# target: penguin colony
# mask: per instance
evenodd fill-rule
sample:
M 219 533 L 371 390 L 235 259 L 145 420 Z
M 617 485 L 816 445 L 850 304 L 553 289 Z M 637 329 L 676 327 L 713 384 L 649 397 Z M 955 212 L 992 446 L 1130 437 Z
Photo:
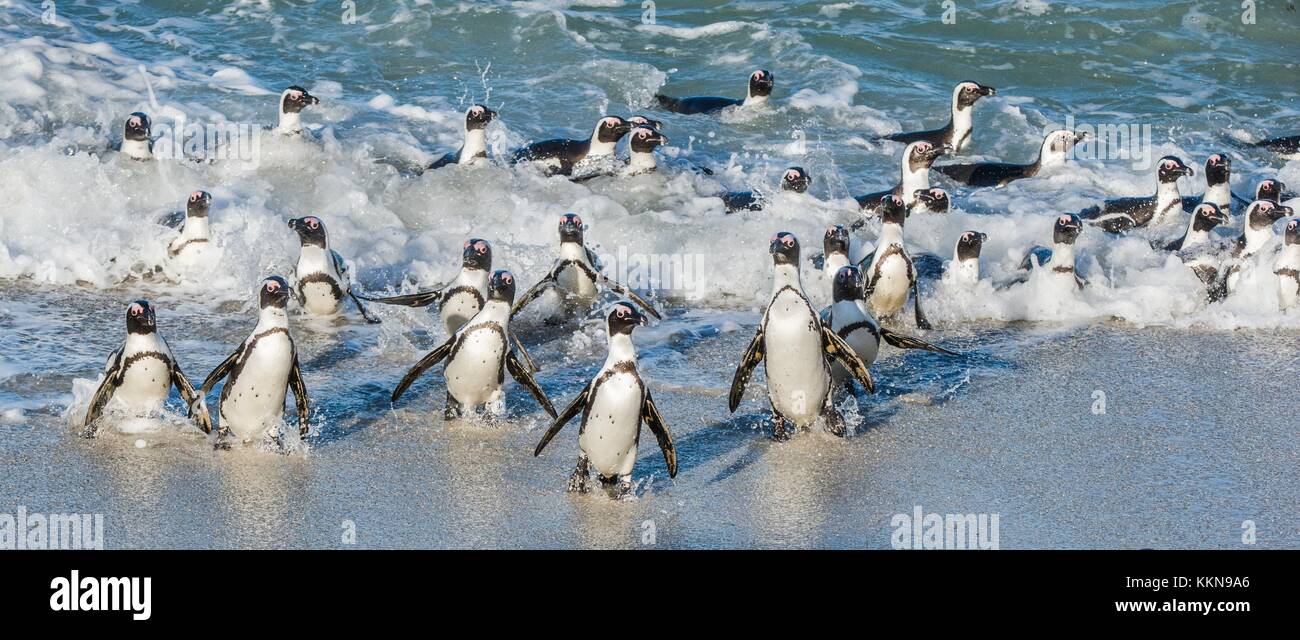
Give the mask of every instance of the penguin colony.
M 587 492 L 592 470 L 609 496 L 622 499 L 633 495 L 632 475 L 643 423 L 654 435 L 672 477 L 677 473 L 677 456 L 669 429 L 638 369 L 632 331 L 662 314 L 653 304 L 607 276 L 584 240 L 585 222 L 572 212 L 559 220 L 560 251 L 552 267 L 530 288 L 517 297 L 515 275 L 494 268 L 490 240 L 474 238 L 464 241 L 460 274 L 441 289 L 380 298 L 355 290 L 345 258 L 331 248 L 324 221 L 313 215 L 287 221 L 302 246 L 292 282 L 279 276 L 266 277 L 258 291 L 259 315 L 251 334 L 195 390 L 158 330 L 155 308 L 146 300 L 133 301 L 126 309 L 126 339 L 111 355 L 84 417 L 82 434 L 93 438 L 109 403 L 134 411 L 158 409 L 175 386 L 196 425 L 207 435 L 215 430 L 205 399 L 223 379 L 215 426 L 217 448 L 266 439 L 278 444 L 287 394 L 294 392 L 300 437 L 309 435 L 310 402 L 290 328 L 288 308 L 291 298 L 305 314 L 334 315 L 353 307 L 366 322 L 379 323 L 365 303 L 420 307 L 437 305 L 448 339 L 411 367 L 391 394 L 394 404 L 430 368 L 444 363 L 447 420 L 480 410 L 503 411 L 505 372 L 526 388 L 553 420 L 533 452 L 538 456 L 567 424 L 580 416 L 578 460 L 567 489 Z M 757 329 L 736 368 L 727 403 L 732 413 L 739 407 L 754 369 L 764 364 L 773 439 L 783 441 L 819 422 L 836 437 L 846 435 L 846 424 L 834 405 L 857 384 L 870 394 L 876 388 L 869 370 L 883 342 L 899 348 L 958 354 L 881 324 L 902 316 L 910 300 L 915 327 L 931 330 L 917 285 L 925 265 L 908 251 L 903 231 L 909 216 L 947 213 L 951 197 L 929 181 L 933 170 L 955 185 L 992 189 L 1058 168 L 1086 135 L 1065 129 L 1047 133 L 1033 162 L 935 162 L 970 149 L 974 105 L 997 90 L 975 82 L 961 82 L 953 90 L 948 124 L 938 129 L 882 136 L 903 145 L 898 181 L 892 189 L 856 197 L 862 217 L 847 227 L 838 224 L 826 230 L 821 253 L 810 258 L 832 285 L 832 306 L 815 310 L 800 282 L 802 243 L 784 230 L 771 236 L 772 292 Z M 1211 303 L 1233 293 L 1245 259 L 1272 248 L 1274 223 L 1294 213 L 1281 203 L 1292 196 L 1278 180 L 1263 180 L 1249 199 L 1230 190 L 1231 157 L 1216 152 L 1205 163 L 1206 188 L 1202 197 L 1181 196 L 1177 182 L 1196 172 L 1176 156 L 1157 162 L 1155 195 L 1111 200 L 1080 212 L 1062 214 L 1053 222 L 1051 247 L 1036 246 L 1025 254 L 1019 275 L 996 286 L 1017 287 L 1041 269 L 1066 290 L 1084 289 L 1088 282 L 1076 272 L 1074 243 L 1087 225 L 1118 235 L 1192 213 L 1183 236 L 1159 247 L 1178 256 L 1204 284 Z M 591 308 L 603 289 L 624 297 L 607 310 L 608 358 L 597 374 L 560 413 L 533 377 L 539 369 L 511 327 L 511 319 L 533 301 L 546 296 L 560 317 Z M 609 116 L 599 119 L 588 139 L 552 139 L 526 145 L 507 160 L 577 180 L 657 171 L 654 150 L 667 142 L 662 122 L 643 116 Z M 760 69 L 748 76 L 746 98 L 654 96 L 662 109 L 681 114 L 716 114 L 725 110 L 758 108 L 769 101 L 775 83 L 771 72 Z M 184 211 L 162 222 L 180 230 L 167 249 L 170 260 L 193 260 L 209 241 L 210 193 L 194 191 Z M 447 166 L 490 162 L 484 131 L 500 114 L 484 105 L 472 105 L 465 114 L 463 145 L 414 174 Z M 1300 298 L 1300 220 L 1287 223 L 1274 263 L 1280 304 L 1292 308 Z M 971 287 L 980 279 L 980 250 L 988 235 L 974 229 L 961 234 L 942 277 Z M 303 135 L 301 112 L 320 101 L 301 86 L 291 86 L 281 94 L 276 135 Z M 126 116 L 118 151 L 131 160 L 152 160 L 151 120 L 139 111 Z M 881 224 L 872 252 L 856 261 L 849 258 L 853 232 L 873 218 Z M 722 194 L 727 213 L 761 210 L 768 198 L 752 191 Z M 781 175 L 780 190 L 805 193 L 813 179 L 802 167 L 791 167 Z M 1233 223 L 1233 212 L 1241 214 L 1242 234 L 1234 241 L 1220 242 L 1210 231 Z M 1295 153 L 1293 138 L 1276 138 L 1251 145 L 1270 152 Z M 628 137 L 628 160 L 617 159 L 616 146 Z

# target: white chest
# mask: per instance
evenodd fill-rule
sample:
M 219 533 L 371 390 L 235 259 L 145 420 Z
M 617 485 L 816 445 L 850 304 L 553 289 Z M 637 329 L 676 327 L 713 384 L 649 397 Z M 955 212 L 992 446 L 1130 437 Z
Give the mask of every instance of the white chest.
M 765 332 L 765 369 L 767 377 L 769 398 L 774 408 L 785 417 L 799 426 L 807 426 L 813 423 L 820 414 L 829 389 L 829 373 L 822 346 L 822 337 L 812 309 L 803 298 L 788 290 L 778 294 L 769 307 Z
M 607 477 L 630 474 L 635 463 L 640 423 L 640 411 L 643 398 L 643 393 L 636 375 L 630 372 L 616 373 L 603 381 L 596 389 L 579 443 L 581 448 L 602 476 Z
M 454 355 L 446 366 L 445 377 L 448 391 L 459 403 L 472 407 L 493 403 L 500 399 L 504 374 L 504 356 L 506 349 L 503 332 L 496 329 L 494 324 L 479 324 L 466 328 L 456 344 Z
M 242 438 L 247 439 L 263 433 L 278 422 L 283 414 L 289 376 L 295 351 L 289 338 L 285 333 L 276 332 L 259 338 L 253 346 L 245 351 L 242 367 L 229 379 L 223 391 L 220 409 L 222 424 Z

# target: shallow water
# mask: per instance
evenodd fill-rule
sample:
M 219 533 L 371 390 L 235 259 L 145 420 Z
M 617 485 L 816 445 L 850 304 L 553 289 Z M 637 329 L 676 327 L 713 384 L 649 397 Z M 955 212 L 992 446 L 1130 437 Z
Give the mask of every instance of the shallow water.
M 765 439 L 763 394 L 753 384 L 735 417 L 725 409 L 726 388 L 771 287 L 767 240 L 777 229 L 796 232 L 811 255 L 827 225 L 855 220 L 851 197 L 895 182 L 900 145 L 872 140 L 879 133 L 942 125 L 952 84 L 969 77 L 999 89 L 976 107 L 973 155 L 1018 160 L 1034 153 L 1045 127 L 1066 122 L 1152 126 L 1155 157 L 1173 152 L 1198 169 L 1180 188 L 1198 194 L 1206 155 L 1231 152 L 1238 194 L 1267 176 L 1300 185 L 1300 163 L 1240 149 L 1235 140 L 1295 133 L 1298 15 L 1268 3 L 1247 26 L 1234 2 L 960 2 L 955 25 L 912 3 L 658 2 L 656 24 L 643 24 L 640 2 L 386 3 L 345 24 L 333 2 L 294 8 L 263 2 L 58 5 L 58 25 L 42 24 L 40 3 L 0 3 L 0 429 L 0 511 L 105 513 L 108 547 L 338 547 L 343 520 L 355 522 L 361 547 L 639 547 L 651 521 L 658 547 L 889 547 L 895 513 L 999 513 L 1001 547 L 1239 547 L 1243 520 L 1257 523 L 1259 546 L 1296 547 L 1298 440 L 1289 401 L 1297 369 L 1298 316 L 1282 313 L 1262 268 L 1225 304 L 1206 306 L 1194 275 L 1138 237 L 1113 240 L 1090 228 L 1079 240 L 1086 292 L 1054 291 L 1046 282 L 995 292 L 1031 244 L 1050 242 L 1052 217 L 1108 197 L 1151 193 L 1155 179 L 1121 160 L 1077 160 L 1059 173 L 994 191 L 954 190 L 954 213 L 908 220 L 911 247 L 946 258 L 964 229 L 987 231 L 986 282 L 975 290 L 927 285 L 927 311 L 939 328 L 923 335 L 965 355 L 955 359 L 890 349 L 873 368 L 881 392 L 848 412 L 856 434 L 844 441 L 813 432 L 780 446 Z M 366 290 L 427 287 L 453 277 L 465 237 L 490 239 L 498 262 L 530 286 L 554 258 L 555 221 L 562 212 L 579 211 L 611 274 L 635 278 L 637 256 L 678 256 L 687 271 L 649 279 L 667 319 L 636 332 L 642 369 L 677 440 L 681 472 L 671 481 L 651 440 L 641 450 L 635 503 L 563 493 L 577 450 L 573 424 L 537 459 L 529 454 L 548 422 L 524 391 L 512 385 L 504 420 L 444 425 L 440 367 L 393 408 L 387 396 L 406 368 L 444 337 L 429 311 L 372 306 L 385 323 L 293 318 L 314 411 L 308 447 L 286 456 L 248 448 L 220 454 L 174 414 L 156 431 L 79 439 L 74 429 L 106 356 L 122 339 L 125 304 L 146 296 L 159 307 L 159 327 L 196 384 L 252 329 L 257 280 L 292 268 L 298 246 L 284 219 L 319 214 Z M 547 136 L 585 136 L 600 115 L 644 113 L 667 123 L 659 175 L 579 184 L 497 166 L 405 176 L 374 160 L 427 161 L 458 145 L 463 108 L 480 101 L 502 112 L 488 137 L 494 155 Z M 104 150 L 128 112 L 147 110 L 156 120 L 272 124 L 279 90 L 297 82 L 323 99 L 303 116 L 315 141 L 261 138 L 261 165 L 127 162 Z M 565 405 L 605 359 L 604 329 L 597 320 L 550 328 L 528 313 L 517 329 L 544 370 L 537 377 L 556 405 Z M 200 187 L 212 192 L 215 251 L 206 264 L 154 273 L 174 232 L 151 222 Z M 666 114 L 653 107 L 652 93 L 743 95 L 745 75 L 760 65 L 777 76 L 773 106 L 759 114 L 714 118 Z M 778 196 L 767 211 L 724 216 L 717 192 L 774 187 L 782 169 L 798 163 L 814 176 L 810 196 Z M 818 305 L 830 299 L 824 277 L 808 267 L 803 282 Z M 1106 414 L 1093 414 L 1096 390 L 1106 393 Z

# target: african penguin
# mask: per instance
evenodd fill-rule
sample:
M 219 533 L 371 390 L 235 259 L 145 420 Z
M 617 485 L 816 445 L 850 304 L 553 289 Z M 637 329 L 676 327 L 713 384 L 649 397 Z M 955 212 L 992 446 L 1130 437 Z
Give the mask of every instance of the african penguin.
M 747 95 L 744 100 L 716 97 L 693 97 L 675 98 L 660 94 L 655 94 L 656 99 L 662 107 L 670 111 L 682 114 L 707 114 L 716 113 L 730 107 L 751 107 L 767 103 L 773 88 L 774 76 L 770 71 L 760 69 L 755 71 L 749 76 Z
M 136 112 L 129 115 L 125 121 L 123 131 L 123 139 L 118 147 L 119 151 L 125 156 L 134 160 L 153 160 L 153 141 L 151 137 L 151 120 L 147 114 L 140 112 Z
M 259 290 L 259 318 L 252 332 L 235 351 L 212 371 L 203 384 L 195 411 L 208 411 L 202 401 L 218 382 L 225 378 L 218 406 L 219 424 L 217 447 L 228 448 L 231 434 L 246 442 L 262 436 L 279 442 L 279 426 L 283 417 L 286 395 L 291 388 L 294 393 L 300 437 L 306 437 L 309 431 L 309 399 L 301 371 L 295 345 L 289 330 L 287 307 L 291 293 L 287 280 L 279 276 L 271 276 L 264 280 Z
M 379 319 L 370 314 L 353 290 L 348 266 L 340 254 L 330 248 L 324 223 L 315 215 L 288 220 L 288 226 L 296 232 L 300 240 L 300 254 L 294 273 L 294 293 L 301 307 L 313 315 L 333 315 L 339 312 L 344 302 L 345 296 L 351 299 L 365 320 L 370 323 L 378 323 Z
M 619 283 L 601 273 L 599 262 L 595 254 L 585 244 L 582 218 L 575 213 L 568 213 L 561 216 L 558 227 L 560 237 L 559 258 L 548 272 L 516 302 L 510 315 L 515 316 L 533 300 L 549 292 L 560 301 L 569 313 L 581 308 L 591 308 L 600 286 L 628 297 L 657 320 L 661 318 L 659 312 L 645 300 Z
M 1230 222 L 1222 208 L 1211 202 L 1203 202 L 1195 208 L 1184 235 L 1178 239 L 1164 246 L 1165 251 L 1180 251 L 1208 243 L 1212 240 L 1211 233 L 1215 227 L 1226 224 Z
M 767 379 L 767 392 L 772 412 L 773 438 L 780 442 L 790 438 L 787 421 L 797 428 L 808 428 L 820 417 L 824 418 L 827 431 L 842 438 L 846 433 L 845 422 L 831 401 L 831 362 L 840 362 L 868 392 L 874 393 L 874 382 L 865 365 L 848 344 L 828 326 L 823 323 L 802 289 L 799 272 L 799 243 L 793 234 L 781 231 L 771 238 L 769 248 L 774 264 L 772 295 L 755 334 L 735 372 L 729 395 L 729 410 L 734 413 L 742 398 L 746 385 L 759 362 L 764 362 Z
M 626 177 L 656 172 L 658 167 L 654 152 L 660 145 L 668 143 L 668 138 L 656 129 L 650 126 L 635 126 L 628 136 L 629 144 L 629 158 L 621 169 L 591 172 L 579 177 L 572 178 L 576 182 L 582 182 L 603 176 L 618 175 Z
M 1295 194 L 1288 192 L 1286 185 L 1280 181 L 1275 179 L 1266 179 L 1257 184 L 1255 195 L 1255 200 L 1265 200 L 1280 204 L 1285 201 L 1296 197 Z M 1251 202 L 1245 202 L 1248 206 Z
M 1086 132 L 1074 132 L 1067 130 L 1056 130 L 1046 135 L 1036 161 L 1029 164 L 1018 164 L 999 162 L 984 162 L 938 165 L 933 168 L 955 182 L 969 186 L 1001 188 L 1016 180 L 1033 177 L 1044 171 L 1050 171 L 1063 165 L 1074 147 L 1087 137 Z
M 865 295 L 872 313 L 878 318 L 886 318 L 894 315 L 903 309 L 910 295 L 914 301 L 914 315 L 917 328 L 932 329 L 923 312 L 918 287 L 918 277 L 913 260 L 904 246 L 903 228 L 907 214 L 902 198 L 894 194 L 883 197 L 880 209 L 883 224 L 866 272 Z
M 454 152 L 449 152 L 426 168 L 430 170 L 453 164 L 468 165 L 487 161 L 486 127 L 498 114 L 484 105 L 473 105 L 466 111 L 464 126 L 464 140 L 462 146 Z
M 1230 218 L 1232 203 L 1234 199 L 1241 200 L 1231 192 L 1230 180 L 1231 176 L 1231 158 L 1225 154 L 1215 153 L 1208 157 L 1205 164 L 1205 170 L 1206 189 L 1200 196 L 1182 196 L 1182 205 L 1185 210 L 1191 212 L 1202 202 L 1207 202 L 1217 206 L 1224 216 Z
M 1293 219 L 1288 222 L 1285 230 L 1283 247 L 1274 262 L 1274 272 L 1278 280 L 1279 306 L 1284 310 L 1296 307 L 1297 301 L 1300 297 L 1300 220 Z
M 1194 175 L 1194 170 L 1186 165 L 1177 157 L 1167 155 L 1157 163 L 1157 191 L 1153 196 L 1129 197 L 1107 200 L 1103 204 L 1086 209 L 1078 214 L 1086 221 L 1111 233 L 1119 233 L 1133 228 L 1161 224 L 1173 214 L 1181 211 L 1183 202 L 1177 183 L 1180 178 Z
M 455 279 L 450 283 L 430 291 L 381 298 L 369 297 L 358 294 L 362 299 L 383 304 L 422 307 L 438 303 L 442 322 L 448 334 L 453 334 L 481 309 L 486 299 L 488 282 L 492 267 L 492 247 L 486 240 L 472 238 L 464 242 L 462 253 L 462 266 Z
M 964 81 L 955 86 L 952 93 L 950 120 L 946 126 L 933 130 L 891 134 L 881 138 L 904 143 L 910 143 L 924 140 L 937 147 L 947 146 L 951 148 L 953 153 L 959 153 L 966 149 L 971 137 L 973 125 L 972 117 L 973 107 L 982 97 L 997 95 L 995 88 L 970 81 Z
M 1181 261 L 1206 285 L 1210 303 L 1218 300 L 1224 295 L 1219 280 L 1221 261 L 1219 244 L 1212 235 L 1213 229 L 1230 221 L 1218 206 L 1209 202 L 1202 202 L 1194 211 L 1186 231 L 1181 238 L 1164 246 L 1164 250 L 1176 252 Z
M 575 169 L 581 174 L 593 164 L 613 157 L 617 144 L 632 128 L 631 122 L 617 116 L 606 116 L 598 122 L 590 138 L 586 140 L 562 139 L 552 139 L 530 144 L 515 152 L 511 163 L 533 162 L 542 167 L 547 175 L 574 175 Z
M 946 191 L 938 187 L 927 189 L 918 189 L 913 192 L 913 200 L 908 211 L 909 215 L 916 213 L 931 213 L 938 214 L 949 213 L 951 206 L 950 197 Z
M 763 209 L 767 200 L 762 194 L 751 191 L 724 192 L 721 198 L 728 214 L 742 210 L 758 211 Z M 795 166 L 786 169 L 782 176 L 780 186 L 781 192 L 806 193 L 811 183 L 812 177 L 801 167 Z
M 520 361 L 512 347 L 509 324 L 511 303 L 515 293 L 515 282 L 512 273 L 498 269 L 489 279 L 488 296 L 481 310 L 447 340 L 420 360 L 405 374 L 392 393 L 391 400 L 395 403 L 417 378 L 431 367 L 445 360 L 444 376 L 447 389 L 447 405 L 443 415 L 448 420 L 459 418 L 467 408 L 474 412 L 484 405 L 494 414 L 504 408 L 504 374 L 507 369 L 513 378 L 528 389 L 550 416 L 556 417 L 557 413 L 525 364 Z
M 1267 248 L 1275 236 L 1273 227 L 1276 222 L 1295 213 L 1291 207 L 1275 204 L 1269 201 L 1254 201 L 1246 211 L 1246 223 L 1243 233 L 1235 242 L 1230 252 L 1231 263 L 1226 272 L 1223 283 L 1227 294 L 1235 292 L 1243 264 L 1248 260 Z
M 168 256 L 174 260 L 189 261 L 198 257 L 210 242 L 209 229 L 209 214 L 212 195 L 204 191 L 195 191 L 189 195 L 180 233 L 168 246 Z
M 653 119 L 643 115 L 635 115 L 626 119 L 634 127 L 649 127 L 657 131 L 662 131 L 664 127 L 664 123 L 658 119 Z
M 635 465 L 642 422 L 655 435 L 665 460 L 670 478 L 675 477 L 677 470 L 676 453 L 672 437 L 637 367 L 636 351 L 631 336 L 635 327 L 646 323 L 646 319 L 632 304 L 616 303 L 607 315 L 608 356 L 601 369 L 577 397 L 554 421 L 533 451 L 537 457 L 558 432 L 578 414 L 582 414 L 578 440 L 580 451 L 576 468 L 569 480 L 569 492 L 586 492 L 590 468 L 594 467 L 603 487 L 616 499 L 632 498 L 631 475 Z
M 1077 275 L 1075 260 L 1075 243 L 1082 230 L 1082 221 L 1077 214 L 1062 214 L 1055 220 L 1053 235 L 1053 247 L 1034 246 L 1025 255 L 1020 266 L 1021 273 L 999 287 L 1003 288 L 1028 281 L 1032 269 L 1039 268 L 1050 268 L 1052 275 L 1068 286 L 1082 290 L 1085 286 L 1087 281 Z
M 981 277 L 980 257 L 983 244 L 987 239 L 987 234 L 977 231 L 967 230 L 959 237 L 954 248 L 954 256 L 944 273 L 945 277 L 963 285 L 971 286 L 977 283 Z
M 951 148 L 945 145 L 937 145 L 925 140 L 919 140 L 911 143 L 905 148 L 900 161 L 900 180 L 892 188 L 883 191 L 855 197 L 861 209 L 873 216 L 880 214 L 880 204 L 885 196 L 893 195 L 902 198 L 905 206 L 910 207 L 916 202 L 919 191 L 924 190 L 928 191 L 931 187 L 929 173 L 935 161 L 940 157 L 950 152 Z
M 311 95 L 304 88 L 295 85 L 289 87 L 282 92 L 279 104 L 279 116 L 278 123 L 274 130 L 281 134 L 288 135 L 294 135 L 302 133 L 301 113 L 304 108 L 319 104 L 319 99 Z
M 849 254 L 851 241 L 849 229 L 842 225 L 834 225 L 827 228 L 823 240 L 823 252 L 820 263 L 820 268 L 827 280 L 833 282 L 840 268 L 851 264 Z M 814 266 L 817 266 L 817 260 L 814 256 Z
M 1249 145 L 1256 148 L 1262 148 L 1280 155 L 1293 155 L 1300 154 L 1300 135 L 1295 135 L 1291 136 L 1284 136 L 1265 139 Z
M 187 406 L 192 406 L 200 397 L 183 373 L 165 340 L 157 331 L 155 310 L 147 300 L 138 300 L 128 306 L 126 316 L 127 335 L 125 340 L 109 357 L 105 365 L 104 375 L 90 401 L 83 423 L 83 437 L 94 437 L 98 430 L 97 422 L 110 400 L 132 411 L 148 412 L 160 409 L 168 396 L 170 388 L 174 385 Z M 206 433 L 211 433 L 210 418 L 205 411 L 192 416 L 199 427 Z

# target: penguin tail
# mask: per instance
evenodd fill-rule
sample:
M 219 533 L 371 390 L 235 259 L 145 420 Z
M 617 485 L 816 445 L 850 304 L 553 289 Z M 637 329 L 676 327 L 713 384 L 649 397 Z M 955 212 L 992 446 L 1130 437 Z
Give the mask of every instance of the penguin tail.
M 678 107 L 678 100 L 676 99 L 662 94 L 656 93 L 654 97 L 659 103 L 664 108 L 675 111 Z

